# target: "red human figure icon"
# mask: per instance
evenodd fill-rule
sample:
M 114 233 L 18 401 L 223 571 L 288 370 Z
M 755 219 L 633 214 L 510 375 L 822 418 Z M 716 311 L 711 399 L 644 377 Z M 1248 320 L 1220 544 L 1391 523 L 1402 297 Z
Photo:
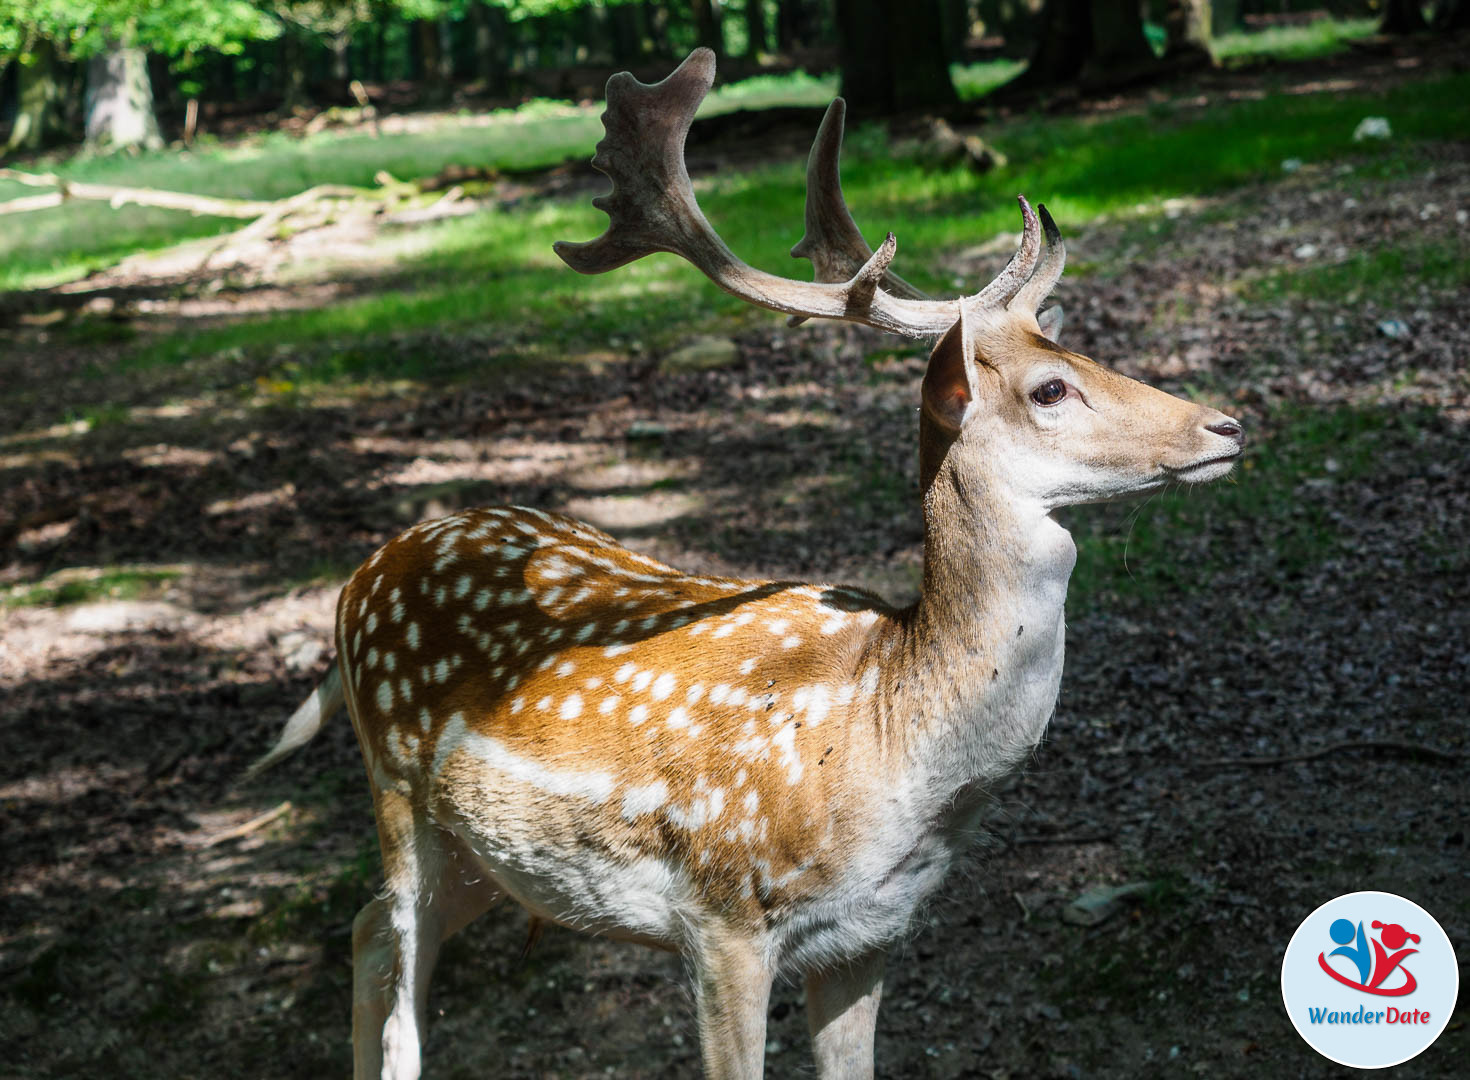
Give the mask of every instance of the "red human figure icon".
M 1400 924 L 1386 924 L 1375 919 L 1371 924 L 1374 929 L 1381 929 L 1381 945 L 1379 940 L 1372 940 L 1375 955 L 1374 972 L 1368 987 L 1378 988 L 1396 968 L 1405 957 L 1419 950 L 1400 947 L 1411 938 L 1416 945 L 1422 940 L 1419 935 L 1407 932 Z M 1405 970 L 1409 989 L 1415 984 L 1413 974 Z M 1385 953 L 1385 946 L 1396 951 L 1391 954 Z

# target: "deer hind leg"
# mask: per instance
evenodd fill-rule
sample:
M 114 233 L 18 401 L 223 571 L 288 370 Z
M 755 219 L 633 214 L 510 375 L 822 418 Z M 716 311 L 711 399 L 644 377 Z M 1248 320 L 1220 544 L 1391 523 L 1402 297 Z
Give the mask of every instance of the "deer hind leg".
M 502 894 L 452 834 L 436 827 L 412 807 L 407 796 L 394 792 L 377 792 L 377 810 L 386 882 L 385 894 L 363 907 L 353 926 L 353 1035 L 355 1080 L 417 1080 L 420 1074 L 420 1049 L 426 1023 L 428 984 L 443 941 L 488 909 Z
M 693 956 L 696 1004 L 702 1056 L 707 1080 L 758 1080 L 762 1076 L 766 1019 L 772 976 L 760 953 L 757 943 L 740 935 L 721 930 L 704 936 Z
M 809 975 L 806 982 L 808 1018 L 819 1077 L 824 1080 L 871 1080 L 873 1073 L 874 1038 L 886 953 L 876 951 L 839 967 Z

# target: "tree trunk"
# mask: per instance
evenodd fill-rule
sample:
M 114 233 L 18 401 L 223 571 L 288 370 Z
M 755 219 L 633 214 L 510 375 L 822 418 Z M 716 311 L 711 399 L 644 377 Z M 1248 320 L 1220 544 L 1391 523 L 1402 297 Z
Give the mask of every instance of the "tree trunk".
M 1144 33 L 1139 0 L 1092 0 L 1093 53 L 1090 66 L 1098 73 L 1121 73 L 1133 71 L 1153 65 L 1156 59 Z
M 642 0 L 641 7 L 643 18 L 643 24 L 654 54 L 660 57 L 669 57 L 671 52 L 667 36 L 668 13 L 666 7 L 657 0 Z
M 1380 33 L 1388 35 L 1399 35 L 1417 33 L 1426 31 L 1428 27 L 1418 0 L 1385 0 L 1383 18 L 1379 28 Z
M 478 77 L 484 80 L 488 93 L 502 95 L 508 92 L 509 46 L 509 21 L 502 6 L 479 2 L 469 7 L 473 26 L 473 42 Z
M 1210 24 L 1212 36 L 1217 36 L 1229 33 L 1239 28 L 1242 22 L 1243 6 L 1241 0 L 1212 0 L 1210 7 L 1211 17 Z
M 421 19 L 414 23 L 421 82 L 421 99 L 427 103 L 438 104 L 449 100 L 451 88 L 447 70 L 447 57 L 442 45 L 439 22 L 431 19 Z
M 765 19 L 764 0 L 745 0 L 745 20 L 747 25 L 748 39 L 746 56 L 754 61 L 760 54 L 769 52 L 769 43 L 766 30 Z
M 94 150 L 157 149 L 163 145 L 154 113 L 152 88 L 148 75 L 147 54 L 143 49 L 111 42 L 104 51 L 93 56 L 88 62 L 85 133 L 87 148 Z
M 62 113 L 64 93 L 59 76 L 60 61 L 52 41 L 40 39 L 30 51 L 30 63 L 17 63 L 17 110 L 13 127 L 4 149 L 8 152 L 39 150 L 61 139 L 65 133 Z
M 1143 32 L 1141 8 L 1137 0 L 1048 0 L 1039 20 L 1037 49 L 1025 73 L 1013 84 L 1019 87 L 1050 86 L 1076 82 L 1105 86 L 1119 83 L 1157 66 L 1157 60 Z
M 293 27 L 288 25 L 282 31 L 280 38 L 279 61 L 281 69 L 279 87 L 283 100 L 283 106 L 289 111 L 306 106 L 310 103 L 307 88 L 308 81 L 305 50 L 301 36 Z
M 942 50 L 942 24 L 938 0 L 835 0 L 841 56 L 841 93 L 854 113 L 871 115 L 952 105 L 957 99 Z
M 782 53 L 813 44 L 816 34 L 810 0 L 778 0 L 777 37 L 777 47 Z
M 1210 49 L 1211 27 L 1211 0 L 1164 0 L 1164 26 L 1166 33 L 1165 60 L 1184 65 L 1213 65 L 1214 61 Z
M 643 58 L 643 44 L 640 30 L 638 9 L 628 2 L 610 6 L 608 10 L 613 61 L 618 67 L 629 67 L 639 64 Z
M 941 9 L 943 25 L 944 54 L 949 63 L 963 63 L 965 59 L 965 49 L 970 30 L 970 7 L 969 0 L 941 0 Z
M 331 36 L 329 42 L 331 53 L 331 76 L 333 81 L 340 88 L 345 88 L 351 79 L 350 51 L 353 37 L 352 31 L 348 30 Z
M 1092 14 L 1089 0 L 1047 0 L 1037 24 L 1037 44 L 1026 71 L 1016 82 L 1028 86 L 1050 86 L 1076 81 L 1092 53 Z
M 719 0 L 691 0 L 691 6 L 695 21 L 698 43 L 713 50 L 717 56 L 723 55 L 723 36 L 720 24 L 720 15 L 717 5 Z

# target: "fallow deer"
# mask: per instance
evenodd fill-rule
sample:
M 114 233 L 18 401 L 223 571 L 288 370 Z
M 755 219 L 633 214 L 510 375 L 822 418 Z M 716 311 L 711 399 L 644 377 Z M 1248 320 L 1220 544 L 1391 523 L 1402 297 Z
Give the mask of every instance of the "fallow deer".
M 803 977 L 818 1073 L 828 1078 L 868 1077 L 886 953 L 965 847 L 985 790 L 1035 747 L 1056 705 L 1063 660 L 1063 605 L 1076 550 L 1052 510 L 1225 476 L 1244 446 L 1238 421 L 1131 380 L 1057 345 L 1060 311 L 1036 312 L 1062 273 L 1064 249 L 1050 216 L 1020 200 L 1024 229 L 1018 251 L 994 282 L 962 301 L 930 301 L 887 271 L 895 239 L 870 252 L 847 211 L 836 176 L 844 106 L 832 103 L 808 162 L 807 234 L 792 253 L 813 260 L 817 281 L 799 282 L 756 271 L 731 254 L 697 207 L 682 154 L 689 124 L 713 77 L 713 55 L 700 49 L 659 85 L 613 76 L 595 165 L 613 179 L 607 232 L 590 243 L 556 245 L 563 260 L 582 273 L 603 272 L 655 251 L 675 251 L 737 297 L 795 316 L 844 319 L 911 336 L 940 335 L 922 383 L 918 428 L 925 558 L 920 599 L 901 610 L 853 588 L 687 574 L 624 548 L 600 530 L 558 514 L 514 506 L 472 510 L 412 527 L 376 551 L 342 589 L 336 622 L 337 668 L 292 717 L 260 768 L 297 749 L 346 701 L 371 781 L 387 889 L 360 912 L 353 929 L 355 1075 L 405 1080 L 418 1076 L 428 980 L 442 941 L 506 896 L 543 921 L 680 952 L 691 966 L 705 1071 L 713 1079 L 761 1076 L 768 992 L 776 975 Z

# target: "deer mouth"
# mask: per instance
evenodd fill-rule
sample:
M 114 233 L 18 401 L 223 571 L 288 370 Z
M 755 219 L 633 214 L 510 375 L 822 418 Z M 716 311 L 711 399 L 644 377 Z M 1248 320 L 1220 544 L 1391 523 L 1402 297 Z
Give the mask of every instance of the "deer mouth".
M 1161 467 L 1167 479 L 1178 480 L 1189 483 L 1205 483 L 1222 477 L 1230 472 L 1236 462 L 1242 455 L 1242 450 L 1238 448 L 1230 452 L 1212 457 L 1180 467 L 1162 464 Z

